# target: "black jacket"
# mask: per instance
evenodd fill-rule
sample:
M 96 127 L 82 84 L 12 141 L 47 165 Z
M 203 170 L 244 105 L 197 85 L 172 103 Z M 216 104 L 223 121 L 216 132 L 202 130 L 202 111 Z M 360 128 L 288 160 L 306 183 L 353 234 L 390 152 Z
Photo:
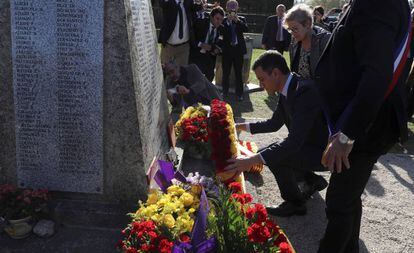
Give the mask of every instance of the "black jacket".
M 223 42 L 222 47 L 223 55 L 229 54 L 235 51 L 231 50 L 234 49 L 236 52 L 244 55 L 247 51 L 243 33 L 247 32 L 248 30 L 247 24 L 245 18 L 241 16 L 237 16 L 240 20 L 240 21 L 236 23 L 235 32 L 236 30 L 237 39 L 238 43 L 235 47 L 231 45 L 232 37 L 231 28 L 229 24 L 227 22 L 227 17 L 224 19 L 223 24 Z
M 210 27 L 211 21 L 210 23 L 210 18 L 206 18 L 204 19 L 195 19 L 194 22 L 194 40 L 192 44 L 192 48 L 195 52 L 199 52 L 201 49 L 198 45 L 199 42 L 204 43 L 206 39 Z M 222 42 L 223 38 L 223 30 L 224 28 L 222 24 L 221 26 L 217 27 L 216 35 L 214 39 L 213 40 L 212 47 L 214 51 L 215 47 L 221 51 Z
M 316 77 L 320 93 L 323 99 L 324 109 L 329 116 L 331 123 L 335 131 L 341 131 L 351 138 L 356 140 L 354 149 L 368 151 L 383 152 L 399 137 L 405 139 L 407 132 L 403 80 L 400 80 L 390 96 L 385 100 L 385 95 L 393 75 L 394 55 L 408 29 L 410 14 L 407 0 L 354 0 L 351 6 L 345 14 L 333 32 L 330 40 L 318 64 L 316 71 Z M 376 6 L 373 12 L 372 6 Z
M 165 45 L 173 32 L 175 27 L 178 14 L 178 6 L 175 0 L 160 0 L 160 6 L 162 10 L 162 25 L 159 33 L 158 42 Z M 198 5 L 195 5 L 193 0 L 184 0 L 184 6 L 186 13 L 187 20 L 189 29 L 189 36 L 191 41 L 194 37 L 193 32 L 193 21 L 194 13 L 202 7 Z
M 252 134 L 261 133 L 274 132 L 279 130 L 285 124 L 289 131 L 288 137 L 281 142 L 275 143 L 264 149 L 260 153 L 269 167 L 274 167 L 286 159 L 299 159 L 307 166 L 320 165 L 322 154 L 326 146 L 328 139 L 328 132 L 323 113 L 320 106 L 316 89 L 311 81 L 301 82 L 298 76 L 294 74 L 286 97 L 280 94 L 278 105 L 271 119 L 261 122 L 250 124 L 250 130 Z
M 274 15 L 273 16 L 269 16 L 266 20 L 264 27 L 262 39 L 262 44 L 266 45 L 266 50 L 270 49 L 275 47 L 276 43 L 276 37 L 278 29 L 278 16 Z M 291 34 L 284 28 L 282 28 L 284 41 L 284 47 L 287 51 L 291 42 Z

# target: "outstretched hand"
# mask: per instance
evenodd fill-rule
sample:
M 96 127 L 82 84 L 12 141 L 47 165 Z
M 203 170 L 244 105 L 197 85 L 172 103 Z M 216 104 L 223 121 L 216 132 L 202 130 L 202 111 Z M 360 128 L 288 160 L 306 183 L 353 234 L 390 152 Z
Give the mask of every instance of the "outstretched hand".
M 259 154 L 255 154 L 255 155 L 248 157 L 250 156 L 240 156 L 237 158 L 233 158 L 226 161 L 230 164 L 223 170 L 225 170 L 231 172 L 236 172 L 238 176 L 239 174 L 245 171 L 249 171 L 252 166 L 259 164 L 263 163 L 262 162 L 262 161 Z

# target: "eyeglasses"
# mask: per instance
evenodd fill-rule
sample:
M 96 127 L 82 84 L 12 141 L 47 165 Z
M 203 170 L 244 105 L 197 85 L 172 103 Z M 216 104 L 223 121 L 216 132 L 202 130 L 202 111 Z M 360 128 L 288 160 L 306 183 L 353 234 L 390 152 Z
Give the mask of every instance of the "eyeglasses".
M 287 29 L 289 33 L 299 33 L 301 29 L 300 29 L 296 27 L 290 28 L 288 27 Z

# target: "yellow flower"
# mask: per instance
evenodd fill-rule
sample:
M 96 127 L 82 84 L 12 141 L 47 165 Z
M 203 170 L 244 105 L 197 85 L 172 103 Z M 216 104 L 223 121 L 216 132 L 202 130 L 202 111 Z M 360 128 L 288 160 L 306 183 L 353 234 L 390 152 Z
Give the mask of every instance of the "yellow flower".
M 158 200 L 158 196 L 157 192 L 152 192 L 154 193 L 150 193 L 148 196 L 147 204 L 151 205 L 152 204 L 156 204 Z
M 201 191 L 201 186 L 199 185 L 192 185 L 191 188 L 191 192 L 196 195 L 200 195 Z
M 163 207 L 165 204 L 170 202 L 171 200 L 171 195 L 165 194 L 164 193 L 158 201 L 157 204 L 159 207 Z
M 168 228 L 173 228 L 174 224 L 175 226 L 175 221 L 174 217 L 170 214 L 166 214 L 164 217 L 163 222 Z
M 179 205 L 178 207 L 177 203 L 173 202 L 168 202 L 170 203 L 166 203 L 163 210 L 163 213 L 167 214 L 171 214 L 175 212 L 179 211 Z
M 180 198 L 180 201 L 182 201 L 185 207 L 191 206 L 193 204 L 194 200 L 193 196 L 189 193 L 186 192 L 182 194 Z
M 182 195 L 185 191 L 185 190 L 181 188 L 182 187 L 175 185 L 170 186 L 167 190 L 167 193 L 172 195 L 174 196 L 178 196 Z
M 230 150 L 232 155 L 236 155 L 238 151 L 236 145 L 232 144 L 230 147 Z
M 235 135 L 234 134 L 230 134 L 229 137 L 232 143 L 235 143 L 236 141 Z
M 159 214 L 155 214 L 151 216 L 151 220 L 155 222 L 155 223 L 159 223 L 160 221 L 161 216 Z

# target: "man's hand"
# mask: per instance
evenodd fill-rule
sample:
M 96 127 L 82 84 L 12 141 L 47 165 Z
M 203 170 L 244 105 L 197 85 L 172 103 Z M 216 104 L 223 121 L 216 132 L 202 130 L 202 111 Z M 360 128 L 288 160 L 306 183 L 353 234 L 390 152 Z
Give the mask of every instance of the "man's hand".
M 262 164 L 262 161 L 259 154 L 255 154 L 255 155 L 249 157 L 247 156 L 240 156 L 237 158 L 233 158 L 226 161 L 230 164 L 223 170 L 237 172 L 237 175 L 245 171 L 251 170 L 250 169 L 250 168 L 257 164 Z
M 204 43 L 202 43 L 201 46 L 201 48 L 205 50 L 206 51 L 210 51 L 212 48 L 212 46 L 208 44 Z
M 236 130 L 239 131 L 247 131 L 247 124 L 249 123 L 239 123 L 237 124 L 236 125 Z
M 190 90 L 188 89 L 184 86 L 178 85 L 176 88 L 178 94 L 182 95 L 186 95 L 186 94 L 190 93 Z
M 261 44 L 262 49 L 266 50 L 264 49 L 266 49 L 266 45 L 265 44 Z
M 352 150 L 354 144 L 344 144 L 340 143 L 339 138 L 339 134 L 338 134 L 331 137 L 325 150 L 323 154 L 321 162 L 323 166 L 328 168 L 332 173 L 336 171 L 337 173 L 341 173 L 343 168 L 342 166 L 345 165 L 345 168 L 349 169 L 350 165 L 348 157 Z

